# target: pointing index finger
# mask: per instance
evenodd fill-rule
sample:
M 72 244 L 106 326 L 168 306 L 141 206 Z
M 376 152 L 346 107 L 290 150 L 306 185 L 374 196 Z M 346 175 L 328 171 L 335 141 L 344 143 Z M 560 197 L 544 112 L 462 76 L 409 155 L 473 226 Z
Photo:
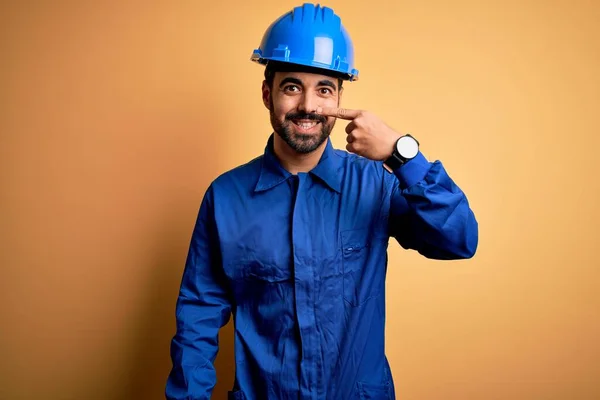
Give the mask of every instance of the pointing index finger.
M 331 116 L 336 117 L 341 119 L 352 120 L 360 115 L 360 111 L 358 110 L 349 109 L 333 107 L 317 107 L 317 113 L 324 116 Z

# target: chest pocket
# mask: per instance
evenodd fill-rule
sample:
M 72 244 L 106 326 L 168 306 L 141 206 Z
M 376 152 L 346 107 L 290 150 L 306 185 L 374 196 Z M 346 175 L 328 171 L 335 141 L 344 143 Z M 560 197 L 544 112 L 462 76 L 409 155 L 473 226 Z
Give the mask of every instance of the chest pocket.
M 223 264 L 230 279 L 235 282 L 252 281 L 256 283 L 277 283 L 291 280 L 293 272 L 291 266 L 290 245 L 279 236 L 273 236 L 273 232 L 260 226 L 241 233 L 237 232 L 226 240 L 221 242 Z
M 387 238 L 382 235 L 374 236 L 367 228 L 341 231 L 343 282 L 343 292 L 344 300 L 353 307 L 360 306 L 369 300 L 384 293 L 387 256 Z
M 239 265 L 241 276 L 244 280 L 256 280 L 268 283 L 281 283 L 291 280 L 291 271 L 290 266 L 286 266 L 278 265 L 275 261 L 260 257 L 254 254 L 251 254 L 240 261 Z
M 250 304 L 250 303 L 265 307 L 277 304 L 277 307 L 284 307 L 285 300 L 293 287 L 293 276 L 290 267 L 279 265 L 274 260 L 267 257 L 261 256 L 253 252 L 245 252 L 242 257 L 231 257 L 229 263 L 225 264 L 226 272 L 230 279 L 231 286 L 235 300 L 238 305 Z

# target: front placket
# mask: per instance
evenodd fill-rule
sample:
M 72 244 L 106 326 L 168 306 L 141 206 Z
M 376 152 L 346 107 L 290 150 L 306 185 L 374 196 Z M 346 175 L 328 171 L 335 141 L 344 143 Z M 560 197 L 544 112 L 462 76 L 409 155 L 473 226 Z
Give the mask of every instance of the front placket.
M 314 303 L 315 299 L 314 286 L 314 275 L 311 251 L 311 243 L 310 222 L 306 198 L 307 179 L 308 175 L 300 172 L 297 176 L 297 188 L 292 221 L 292 233 L 295 291 L 295 305 L 299 328 L 301 345 L 300 374 L 300 399 L 316 399 L 317 391 L 316 385 L 317 367 L 317 349 L 316 324 Z

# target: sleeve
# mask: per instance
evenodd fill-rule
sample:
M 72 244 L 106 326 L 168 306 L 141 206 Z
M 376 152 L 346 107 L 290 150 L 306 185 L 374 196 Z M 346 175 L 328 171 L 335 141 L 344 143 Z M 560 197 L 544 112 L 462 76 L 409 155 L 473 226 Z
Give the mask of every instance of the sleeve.
M 171 350 L 172 368 L 168 377 L 165 392 L 167 400 L 209 400 L 216 382 L 216 372 L 213 364 L 218 352 L 218 332 L 229 320 L 231 313 L 231 304 L 225 276 L 222 267 L 214 214 L 214 194 L 211 186 L 204 197 L 193 232 L 176 305 L 176 332 L 171 342 Z
M 427 258 L 443 260 L 464 259 L 474 257 L 478 243 L 478 223 L 470 207 L 467 197 L 448 175 L 441 162 L 437 161 L 430 163 L 420 151 L 417 156 L 393 172 L 394 184 L 391 194 L 389 232 L 403 248 L 415 250 Z

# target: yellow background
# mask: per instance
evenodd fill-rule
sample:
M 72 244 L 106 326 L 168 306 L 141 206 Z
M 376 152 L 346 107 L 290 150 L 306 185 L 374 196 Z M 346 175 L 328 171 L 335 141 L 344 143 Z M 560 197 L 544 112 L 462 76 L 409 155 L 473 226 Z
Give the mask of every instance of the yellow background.
M 298 3 L 269 0 L 265 1 L 93 2 L 5 1 L 0 9 L 0 399 L 161 399 L 170 365 L 169 342 L 174 330 L 174 306 L 193 223 L 203 192 L 215 176 L 262 153 L 270 130 L 268 114 L 261 101 L 262 68 L 248 61 L 268 24 Z M 341 16 L 354 41 L 360 81 L 346 85 L 343 105 L 373 111 L 397 130 L 417 136 L 428 159 L 440 159 L 468 197 L 480 224 L 480 247 L 474 260 L 457 262 L 429 261 L 391 242 L 388 293 L 387 349 L 400 400 L 588 400 L 600 398 L 600 267 L 598 259 L 598 163 L 600 92 L 600 4 L 593 1 L 333 1 L 328 2 Z M 222 400 L 233 379 L 231 324 L 221 334 L 223 349 L 218 358 L 219 381 L 214 398 Z M 333 133 L 334 146 L 344 147 L 344 123 L 339 121 Z

